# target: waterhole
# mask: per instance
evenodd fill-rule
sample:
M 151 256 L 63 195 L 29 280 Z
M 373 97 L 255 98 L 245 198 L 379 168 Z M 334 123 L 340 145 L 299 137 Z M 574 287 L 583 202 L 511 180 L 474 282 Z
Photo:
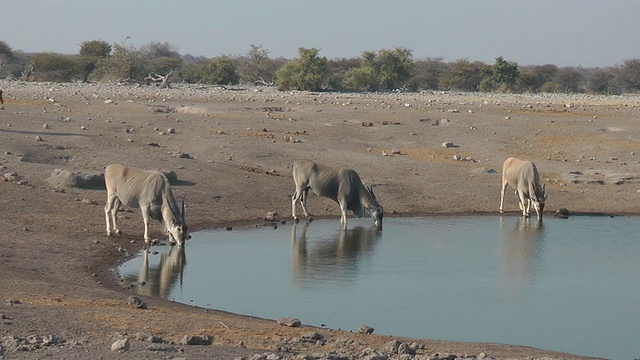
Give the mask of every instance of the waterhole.
M 615 359 L 632 359 L 640 356 L 640 240 L 640 219 L 633 217 L 571 217 L 567 219 L 547 218 L 543 223 L 510 216 L 386 218 L 383 231 L 376 231 L 370 219 L 349 219 L 349 230 L 339 231 L 339 221 L 317 220 L 309 224 L 280 224 L 276 227 L 249 227 L 193 233 L 185 248 L 157 245 L 121 266 L 118 272 L 142 293 L 188 304 L 266 318 L 295 317 L 305 324 L 356 331 L 362 325 L 372 326 L 377 334 L 448 340 L 506 343 Z

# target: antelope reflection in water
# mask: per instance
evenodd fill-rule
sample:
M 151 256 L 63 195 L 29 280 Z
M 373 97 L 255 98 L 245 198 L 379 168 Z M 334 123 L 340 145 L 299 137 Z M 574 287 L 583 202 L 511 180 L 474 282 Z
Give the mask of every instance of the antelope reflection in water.
M 149 263 L 149 249 L 144 252 L 143 264 L 138 279 L 139 292 L 145 295 L 163 298 L 167 298 L 175 284 L 179 283 L 181 287 L 183 280 L 183 272 L 186 265 L 185 246 L 168 246 L 165 252 L 160 255 L 160 259 L 157 267 L 150 268 Z
M 515 226 L 511 226 L 511 224 L 506 222 L 504 218 L 500 216 L 500 251 L 503 286 L 510 296 L 516 295 L 524 287 L 531 284 L 534 280 L 537 267 L 543 250 L 544 240 L 544 227 L 543 222 L 532 220 L 528 218 L 520 217 L 516 218 Z
M 304 222 L 299 235 L 297 232 L 297 223 L 293 223 L 291 236 L 293 249 L 292 263 L 293 269 L 292 274 L 294 282 L 299 284 L 318 282 L 342 283 L 351 281 L 360 272 L 359 264 L 371 254 L 382 234 L 381 230 L 374 225 L 370 228 L 358 226 L 348 230 L 340 230 L 337 235 L 323 239 L 317 239 L 308 245 L 306 237 L 310 222 Z

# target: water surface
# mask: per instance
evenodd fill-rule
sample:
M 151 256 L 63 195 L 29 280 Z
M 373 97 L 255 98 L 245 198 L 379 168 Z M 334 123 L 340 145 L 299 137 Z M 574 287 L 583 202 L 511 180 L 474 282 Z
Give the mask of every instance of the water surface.
M 370 219 L 350 220 L 348 231 L 339 231 L 339 221 L 322 221 L 266 227 L 196 232 L 183 251 L 176 247 L 153 247 L 150 255 L 137 257 L 120 267 L 121 275 L 133 282 L 148 284 L 138 288 L 144 293 L 194 305 L 267 318 L 296 317 L 306 324 L 356 331 L 360 325 L 373 326 L 376 333 L 434 339 L 507 343 L 616 359 L 632 359 L 640 356 L 640 264 L 639 219 L 632 217 L 574 217 L 567 219 L 546 218 L 543 224 L 518 217 L 465 217 L 391 218 L 385 220 L 383 232 L 375 230 Z

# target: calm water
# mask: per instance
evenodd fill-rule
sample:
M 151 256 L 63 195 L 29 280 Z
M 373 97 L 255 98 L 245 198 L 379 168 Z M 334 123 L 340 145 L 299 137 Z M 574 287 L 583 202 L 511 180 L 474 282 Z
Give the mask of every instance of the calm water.
M 187 243 L 186 252 L 166 246 L 153 247 L 146 258 L 142 254 L 120 267 L 120 274 L 132 282 L 147 282 L 147 286 L 139 286 L 140 292 L 194 305 L 267 318 L 296 317 L 306 324 L 356 331 L 360 325 L 373 326 L 376 333 L 420 338 L 507 343 L 617 359 L 632 359 L 640 355 L 640 219 L 632 217 L 574 217 L 567 219 L 546 218 L 541 227 L 535 220 L 524 220 L 519 217 L 468 217 L 385 218 L 384 231 L 374 231 L 371 219 L 349 220 L 349 231 L 339 231 L 339 221 L 315 221 L 310 224 L 282 224 L 276 229 L 266 227 L 198 232 Z

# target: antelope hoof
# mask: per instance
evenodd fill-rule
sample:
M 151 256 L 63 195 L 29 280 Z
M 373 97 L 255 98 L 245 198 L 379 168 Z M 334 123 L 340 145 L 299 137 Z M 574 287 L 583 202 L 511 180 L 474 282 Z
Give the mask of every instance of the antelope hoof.
M 112 231 L 108 230 L 107 231 L 107 236 L 112 236 L 113 235 Z
M 116 234 L 121 236 L 123 234 L 121 230 L 118 229 L 116 230 L 115 231 Z
M 293 222 L 295 223 L 299 223 L 300 219 L 299 221 L 299 218 L 296 216 L 293 217 Z
M 308 218 L 307 216 L 307 222 L 312 222 L 313 221 L 313 217 L 309 216 Z

